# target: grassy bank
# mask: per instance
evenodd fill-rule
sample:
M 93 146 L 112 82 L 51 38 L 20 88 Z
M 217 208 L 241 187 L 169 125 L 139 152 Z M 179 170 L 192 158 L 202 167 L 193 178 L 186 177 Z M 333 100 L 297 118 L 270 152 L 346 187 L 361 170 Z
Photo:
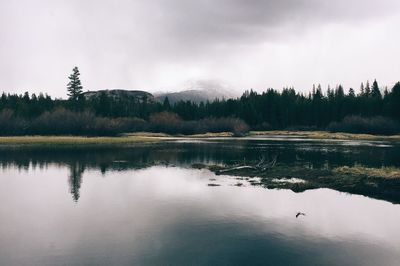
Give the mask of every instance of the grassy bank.
M 325 131 L 298 131 L 276 130 L 270 131 L 250 131 L 246 136 L 250 137 L 263 136 L 281 136 L 298 137 L 314 139 L 319 139 L 323 140 L 327 139 L 348 140 L 352 140 L 391 141 L 400 141 L 400 135 L 385 136 L 377 135 L 363 134 L 341 133 L 336 133 Z M 136 133 L 128 134 L 131 136 L 147 136 L 156 137 L 179 138 L 202 138 L 235 137 L 233 133 L 229 132 L 209 133 L 189 135 L 170 135 L 162 133 L 140 132 Z
M 129 144 L 151 142 L 153 142 L 165 140 L 197 138 L 203 138 L 234 137 L 233 133 L 229 132 L 211 133 L 188 135 L 171 135 L 162 133 L 138 132 L 137 133 L 127 134 L 117 137 L 96 137 L 74 136 L 14 136 L 0 137 L 0 146 L 33 145 L 69 145 L 73 146 L 82 145 L 106 145 Z M 322 139 L 357 140 L 369 140 L 400 141 L 400 135 L 388 136 L 380 136 L 364 134 L 336 133 L 332 133 L 325 131 L 252 131 L 247 135 L 251 137 L 258 136 L 284 136 L 301 137 L 313 139 Z
M 164 133 L 141 132 L 134 132 L 136 133 L 124 134 L 127 136 L 149 137 L 166 138 L 170 139 L 187 138 L 207 138 L 230 137 L 234 137 L 234 134 L 230 132 L 207 133 L 199 134 L 188 135 L 176 134 L 172 135 Z
M 0 137 L 0 146 L 77 146 L 104 146 L 123 145 L 143 143 L 151 143 L 166 140 L 170 140 L 186 138 L 199 138 L 222 137 L 231 137 L 232 133 L 211 133 L 191 135 L 174 135 L 174 136 L 162 133 L 139 132 L 139 133 L 126 134 L 118 137 L 96 137 L 74 136 L 14 136 Z
M 281 130 L 277 131 L 252 131 L 248 134 L 251 136 L 270 135 L 292 136 L 296 136 L 313 139 L 327 139 L 350 140 L 375 140 L 380 141 L 378 140 L 391 141 L 400 141 L 400 135 L 385 136 L 379 135 L 361 134 L 343 133 L 339 132 L 335 133 L 326 131 L 290 131 Z
M 98 145 L 106 145 L 129 144 L 144 143 L 149 142 L 153 142 L 161 140 L 161 137 L 147 136 L 132 136 L 110 137 L 94 137 L 72 136 L 13 136 L 9 137 L 0 137 L 0 145 L 3 146 L 30 145 L 34 145 L 67 146 Z

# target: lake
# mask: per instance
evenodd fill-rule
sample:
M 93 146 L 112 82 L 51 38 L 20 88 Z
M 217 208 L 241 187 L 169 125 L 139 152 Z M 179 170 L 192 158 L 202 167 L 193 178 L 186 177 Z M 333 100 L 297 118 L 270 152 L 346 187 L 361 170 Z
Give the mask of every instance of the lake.
M 317 188 L 298 191 L 283 188 L 278 189 L 252 181 L 258 178 L 217 173 L 194 165 L 222 165 L 256 161 L 262 156 L 277 156 L 277 165 L 283 169 L 311 169 L 324 170 L 342 166 L 389 167 L 400 167 L 400 146 L 395 143 L 376 141 L 311 140 L 297 137 L 270 136 L 249 138 L 181 139 L 152 144 L 112 148 L 34 148 L 0 148 L 0 265 L 400 265 L 400 199 L 397 192 L 384 193 L 378 189 L 353 189 L 349 186 L 322 185 Z M 298 176 L 279 177 L 270 182 L 306 182 L 300 171 Z M 295 217 L 300 212 L 306 214 Z

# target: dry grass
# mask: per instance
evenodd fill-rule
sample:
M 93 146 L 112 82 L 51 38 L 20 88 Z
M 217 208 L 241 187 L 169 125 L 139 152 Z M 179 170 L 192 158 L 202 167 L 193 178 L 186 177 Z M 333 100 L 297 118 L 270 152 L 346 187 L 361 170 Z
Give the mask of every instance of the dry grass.
M 254 136 L 261 135 L 280 135 L 293 136 L 297 136 L 315 139 L 328 139 L 351 140 L 379 140 L 396 141 L 400 141 L 400 135 L 386 136 L 363 134 L 339 133 L 335 133 L 324 131 L 251 131 L 250 134 Z
M 136 132 L 134 133 L 129 133 L 124 135 L 126 136 L 130 136 L 149 137 L 153 137 L 169 139 L 184 138 L 205 138 L 224 137 L 232 137 L 234 133 L 228 132 L 210 133 L 194 134 L 190 135 L 174 134 L 174 135 L 163 133 L 142 132 Z
M 145 132 L 135 132 L 133 133 L 129 133 L 123 134 L 123 136 L 127 136 L 144 137 L 148 137 L 165 138 L 169 138 L 173 137 L 172 135 L 164 133 Z
M 395 179 L 400 178 L 400 168 L 390 167 L 375 168 L 357 167 L 351 167 L 345 166 L 343 167 L 335 168 L 333 171 L 334 173 L 352 175 L 363 176 L 374 177 L 390 179 Z
M 187 136 L 187 137 L 192 138 L 206 138 L 223 137 L 232 137 L 233 135 L 233 133 L 229 132 L 221 132 L 217 133 L 212 133 L 196 134 Z
M 56 146 L 63 145 L 75 146 L 80 145 L 106 145 L 129 144 L 160 141 L 165 140 L 188 138 L 199 138 L 222 137 L 231 137 L 232 133 L 225 132 L 221 133 L 210 133 L 191 135 L 183 136 L 185 135 L 174 135 L 174 136 L 163 133 L 137 132 L 138 133 L 125 134 L 119 137 L 95 137 L 73 136 L 14 136 L 0 137 L 0 146 L 5 146 L 9 145 L 13 146 L 22 145 L 52 145 Z
M 227 137 L 231 137 L 234 135 L 230 132 L 212 133 L 189 135 L 171 135 L 163 133 L 137 132 L 138 133 L 125 134 L 119 137 L 95 137 L 73 136 L 18 136 L 0 137 L 0 145 L 102 145 L 125 144 L 147 142 L 152 142 L 164 140 L 187 138 L 204 138 Z M 380 136 L 364 134 L 336 133 L 332 133 L 324 131 L 250 131 L 249 136 L 270 135 L 295 136 L 316 139 L 330 139 L 353 140 L 377 140 L 400 141 L 400 135 L 388 136 Z
M 71 136 L 12 136 L 10 137 L 0 137 L 0 145 L 102 145 L 125 144 L 151 142 L 160 140 L 156 137 L 138 136 L 107 137 L 93 137 Z

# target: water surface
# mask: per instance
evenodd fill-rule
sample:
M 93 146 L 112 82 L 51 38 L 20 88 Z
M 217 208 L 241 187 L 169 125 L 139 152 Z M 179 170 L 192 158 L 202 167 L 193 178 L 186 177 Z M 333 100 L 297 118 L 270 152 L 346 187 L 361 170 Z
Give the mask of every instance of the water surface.
M 320 168 L 347 165 L 384 166 L 399 166 L 400 150 L 396 144 L 381 142 L 321 141 L 300 139 L 257 138 L 253 139 L 190 140 L 114 149 L 0 149 L 0 220 L 0 265 L 248 265 L 400 265 L 400 206 L 383 200 L 326 189 L 308 190 L 299 194 L 287 189 L 271 190 L 242 181 L 244 186 L 238 187 L 236 177 L 215 174 L 207 170 L 192 169 L 191 165 L 195 163 L 225 164 L 233 161 L 257 159 L 262 153 L 279 154 L 279 164 Z M 294 217 L 298 211 L 304 212 L 306 216 Z M 221 186 L 209 186 L 210 182 Z

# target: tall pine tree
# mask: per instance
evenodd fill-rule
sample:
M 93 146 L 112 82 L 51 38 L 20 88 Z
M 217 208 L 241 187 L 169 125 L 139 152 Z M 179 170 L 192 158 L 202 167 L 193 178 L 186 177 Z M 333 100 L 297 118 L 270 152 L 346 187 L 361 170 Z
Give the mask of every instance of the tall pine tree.
M 69 98 L 71 100 L 78 100 L 82 94 L 83 92 L 83 88 L 81 84 L 80 77 L 79 79 L 80 73 L 77 66 L 73 68 L 73 73 L 68 77 L 70 81 L 69 82 L 67 85 L 67 89 Z

